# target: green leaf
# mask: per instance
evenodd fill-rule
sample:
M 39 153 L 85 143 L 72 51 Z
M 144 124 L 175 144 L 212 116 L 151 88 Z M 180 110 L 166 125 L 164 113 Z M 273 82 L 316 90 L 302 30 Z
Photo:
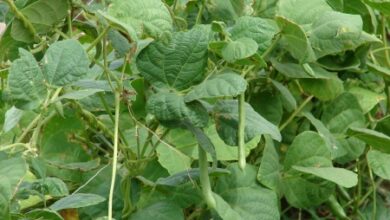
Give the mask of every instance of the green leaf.
M 248 15 L 251 13 L 250 9 L 250 2 L 245 0 L 210 0 L 209 2 L 208 0 L 206 6 L 210 14 L 213 18 L 215 20 L 220 20 L 228 22 L 233 21 L 237 19 L 241 16 Z
M 357 174 L 350 171 L 342 168 L 328 167 L 309 167 L 293 166 L 292 168 L 301 172 L 302 172 L 314 175 L 327 180 L 335 183 L 343 187 L 350 188 L 356 185 L 358 181 L 357 176 Z
M 43 75 L 39 66 L 33 55 L 29 52 L 23 49 L 19 49 L 20 58 L 15 60 L 12 64 L 9 73 L 8 84 L 12 98 L 18 100 L 25 102 L 31 103 L 30 105 L 36 108 L 45 97 L 46 93 L 46 88 L 44 82 Z
M 236 40 L 240 38 L 250 38 L 256 41 L 258 45 L 258 50 L 261 54 L 264 53 L 271 44 L 275 34 L 278 32 L 278 27 L 275 21 L 258 17 L 243 16 L 238 19 L 235 24 L 230 31 L 231 35 L 231 39 Z
M 321 72 L 327 77 L 329 78 L 325 79 L 301 79 L 300 82 L 303 89 L 310 94 L 314 95 L 317 98 L 323 101 L 326 101 L 331 100 L 335 98 L 344 92 L 343 81 L 342 81 L 338 78 L 336 74 L 328 72 L 324 70 Z
M 385 96 L 374 92 L 370 90 L 365 89 L 360 87 L 353 87 L 349 89 L 348 92 L 354 95 L 357 99 L 362 109 L 364 114 L 368 113 L 371 110 L 381 101 L 386 99 L 386 97 Z
M 317 133 L 310 131 L 306 131 L 296 136 L 293 142 L 289 147 L 284 161 L 284 170 L 286 171 L 291 170 L 292 166 L 296 166 L 313 167 L 313 166 L 330 167 L 332 166 L 331 157 L 331 153 L 329 149 L 326 144 L 325 140 Z
M 205 26 L 198 26 L 186 32 L 178 32 L 174 33 L 170 42 L 166 43 L 159 41 L 153 42 L 148 46 L 138 55 L 137 62 L 137 66 L 143 76 L 152 84 L 158 87 L 168 87 L 180 90 L 185 89 L 201 81 L 203 77 L 207 63 L 207 53 L 209 34 L 209 28 Z
M 29 219 L 42 219 L 59 220 L 64 220 L 58 212 L 52 211 L 48 209 L 35 209 L 25 214 L 25 218 L 26 217 Z
M 328 11 L 332 11 L 332 9 L 325 0 L 312 0 L 308 1 L 304 0 L 283 0 L 279 2 L 277 9 L 277 15 L 280 15 L 300 25 L 304 26 L 310 25 L 316 18 L 320 17 L 323 13 Z
M 227 61 L 229 62 L 233 62 L 247 58 L 253 55 L 257 52 L 258 46 L 256 42 L 250 38 L 244 37 L 235 40 L 227 43 L 223 49 L 222 47 L 221 53 L 222 57 Z
M 386 1 L 370 0 L 364 0 L 364 4 L 365 3 L 371 7 L 385 14 L 385 15 L 389 15 L 390 13 L 390 2 Z
M 48 32 L 53 28 L 56 23 L 58 23 L 64 19 L 68 13 L 69 6 L 68 1 L 48 0 L 39 0 L 30 4 L 24 8 L 20 12 L 31 22 L 38 34 L 44 34 Z M 34 41 L 34 38 L 28 30 L 20 20 L 15 19 L 12 24 L 11 34 L 14 39 L 23 42 L 30 43 Z
M 323 57 L 323 56 L 331 54 L 335 54 L 344 51 L 357 48 L 361 44 L 360 40 L 361 38 L 363 25 L 361 17 L 358 15 L 353 15 L 336 12 L 325 12 L 313 22 L 312 27 L 308 34 L 311 43 L 317 58 Z
M 275 69 L 287 77 L 292 78 L 299 78 L 297 79 L 304 78 L 302 79 L 308 78 L 313 79 L 311 78 L 320 79 L 328 79 L 329 72 L 322 68 L 316 65 L 310 65 L 311 68 L 315 74 L 314 76 L 309 74 L 304 70 L 303 65 L 292 63 L 281 63 L 279 62 L 275 59 L 271 59 L 272 64 Z
M 72 209 L 79 208 L 96 205 L 106 200 L 105 199 L 105 198 L 101 196 L 95 194 L 77 193 L 76 193 L 63 198 L 57 201 L 50 206 L 51 211 L 52 210 L 57 211 L 65 209 Z
M 213 197 L 215 198 L 216 204 L 216 209 L 215 209 L 218 215 L 224 220 L 242 220 L 242 218 L 237 211 L 234 210 L 222 197 L 215 193 L 213 193 Z
M 390 180 L 390 154 L 379 152 L 381 151 L 374 150 L 370 150 L 367 154 L 367 159 L 370 167 L 375 174 L 384 179 Z
M 20 120 L 23 115 L 23 111 L 19 109 L 14 106 L 13 105 L 5 114 L 5 120 L 3 126 L 3 131 L 6 132 L 10 131 L 12 129 L 18 124 Z
M 285 107 L 288 111 L 291 111 L 297 108 L 297 104 L 295 99 L 289 90 L 282 84 L 277 81 L 273 80 L 272 79 L 272 83 L 275 87 L 281 93 L 281 97 L 283 101 L 283 103 Z
M 275 192 L 264 188 L 259 185 L 256 180 L 256 168 L 251 165 L 247 165 L 243 171 L 239 168 L 237 163 L 228 165 L 227 169 L 232 173 L 229 175 L 225 175 L 219 178 L 216 185 L 216 191 L 221 198 L 217 198 L 217 213 L 224 219 L 225 214 L 228 218 L 226 219 L 237 217 L 236 213 L 241 217 L 237 219 L 257 219 L 272 220 L 280 218 L 277 202 L 277 196 Z M 218 204 L 220 202 L 223 204 Z
M 66 40 L 62 41 L 58 41 L 51 45 L 48 50 L 47 50 L 43 59 L 43 71 L 46 79 L 49 84 L 56 86 L 64 86 L 71 83 L 75 82 L 85 77 L 89 69 L 89 59 L 81 44 L 75 40 Z
M 197 127 L 203 127 L 207 125 L 208 120 L 208 116 L 207 111 L 202 104 L 196 101 L 186 104 L 184 101 L 184 97 L 173 93 L 160 92 L 149 97 L 146 108 L 148 112 L 156 116 L 157 119 L 163 122 L 180 122 L 188 120 Z
M 69 191 L 66 185 L 61 179 L 52 177 L 49 177 L 36 181 L 41 185 L 47 190 L 47 194 L 54 197 L 61 197 L 69 195 Z
M 381 151 L 385 153 L 390 153 L 390 137 L 382 133 L 372 130 L 364 128 L 358 128 L 352 127 L 354 128 L 349 128 L 347 134 L 353 137 L 355 137 L 363 141 L 374 148 L 375 149 Z
M 365 123 L 365 118 L 362 111 L 358 101 L 357 101 L 356 97 L 349 93 L 344 93 L 339 96 L 328 105 L 324 108 L 322 117 L 321 119 L 328 128 L 332 133 L 343 133 L 350 127 L 363 127 Z
M 257 112 L 267 120 L 272 123 L 276 125 L 279 125 L 282 119 L 283 113 L 283 106 L 280 94 L 271 92 L 272 91 L 264 90 L 266 91 L 257 92 L 259 93 L 252 92 L 251 96 L 250 103 L 254 110 Z
M 156 149 L 158 156 L 158 160 L 161 165 L 168 170 L 168 172 L 172 175 L 179 172 L 190 169 L 191 167 L 191 158 L 186 155 L 175 147 L 165 142 L 158 145 L 157 145 Z
M 370 71 L 383 77 L 386 81 L 390 81 L 390 72 L 389 68 L 383 67 L 379 65 L 369 62 L 367 62 L 367 66 Z
M 310 131 L 306 131 L 295 137 L 295 138 L 289 147 L 284 160 L 284 170 L 285 172 L 282 179 L 282 190 L 287 200 L 293 207 L 306 208 L 319 205 L 327 200 L 334 190 L 334 184 L 320 178 L 311 175 L 303 176 L 300 173 L 293 169 L 293 166 L 312 167 L 332 167 L 331 153 L 322 137 L 317 133 Z
M 108 12 L 109 15 L 117 19 L 125 24 L 129 24 L 136 31 L 138 36 L 141 37 L 147 35 L 151 36 L 155 38 L 159 37 L 165 32 L 169 32 L 172 28 L 172 19 L 170 14 L 168 10 L 163 3 L 159 0 L 138 0 L 128 1 L 114 0 L 110 6 Z
M 141 209 L 138 209 L 138 211 L 132 214 L 129 219 L 132 220 L 156 219 L 161 220 L 183 220 L 184 216 L 181 208 L 179 207 L 174 203 L 167 201 L 163 200 L 152 204 L 148 206 Z
M 222 73 L 224 74 L 219 74 L 213 77 L 194 87 L 185 97 L 185 102 L 189 102 L 197 99 L 208 98 L 232 96 L 234 97 L 246 91 L 247 86 L 247 82 L 239 75 L 235 73 Z
M 276 21 L 281 31 L 281 37 L 282 35 L 281 41 L 285 49 L 291 53 L 291 55 L 301 63 L 306 63 L 311 62 L 315 60 L 315 55 L 308 38 L 303 28 L 297 24 L 292 21 L 287 19 L 288 18 L 277 16 Z
M 238 102 L 235 100 L 225 100 L 223 101 L 219 101 L 214 107 L 214 112 L 215 120 L 217 131 L 222 140 L 227 144 L 233 146 L 238 146 L 238 125 L 239 121 L 238 106 Z M 281 141 L 281 136 L 279 131 L 276 126 L 265 119 L 255 111 L 253 109 L 249 104 L 245 103 L 246 118 L 245 119 L 245 142 L 248 142 L 257 136 L 264 134 L 269 134 L 274 140 Z
M 276 150 L 272 139 L 267 135 L 265 135 L 265 147 L 263 152 L 263 156 L 261 160 L 260 166 L 257 175 L 257 179 L 260 183 L 269 188 L 277 192 L 280 192 L 280 186 L 281 176 L 280 169 L 281 171 L 281 166 L 279 162 L 279 156 Z
M 0 177 L 2 181 L 0 181 L 0 189 L 1 195 L 5 197 L 4 199 L 9 200 L 13 197 L 17 190 L 19 185 L 27 172 L 28 167 L 27 166 L 26 162 L 23 158 L 19 157 L 15 157 L 13 158 L 0 160 Z

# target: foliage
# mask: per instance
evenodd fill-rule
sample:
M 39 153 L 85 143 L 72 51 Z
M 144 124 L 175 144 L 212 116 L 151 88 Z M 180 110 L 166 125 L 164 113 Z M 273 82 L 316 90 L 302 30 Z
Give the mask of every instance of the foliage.
M 82 219 L 189 219 L 232 219 L 390 219 L 389 205 L 390 157 L 390 79 L 389 28 L 390 2 L 375 0 L 171 0 L 88 0 L 6 0 L 0 2 L 0 22 L 7 25 L 0 38 L 0 124 L 0 219 L 48 219 L 59 220 Z

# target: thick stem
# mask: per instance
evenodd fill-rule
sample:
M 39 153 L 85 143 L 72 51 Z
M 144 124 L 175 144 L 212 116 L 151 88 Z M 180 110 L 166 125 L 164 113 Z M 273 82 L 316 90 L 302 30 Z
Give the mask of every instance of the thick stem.
M 119 132 L 119 128 L 120 100 L 120 95 L 119 91 L 115 91 L 115 118 L 114 139 L 114 148 L 113 152 L 112 171 L 111 182 L 109 195 L 108 208 L 108 220 L 112 220 L 113 196 L 114 194 L 115 183 L 116 179 L 116 175 L 118 158 L 118 148 Z
M 199 159 L 200 178 L 200 182 L 203 196 L 209 208 L 215 209 L 216 205 L 216 202 L 213 196 L 212 192 L 211 187 L 208 170 L 208 164 L 206 151 L 205 151 L 200 147 L 198 147 Z
M 239 166 L 241 170 L 244 170 L 246 165 L 246 161 L 245 142 L 245 97 L 245 93 L 244 93 L 240 95 L 239 96 L 239 117 L 238 136 L 238 152 Z

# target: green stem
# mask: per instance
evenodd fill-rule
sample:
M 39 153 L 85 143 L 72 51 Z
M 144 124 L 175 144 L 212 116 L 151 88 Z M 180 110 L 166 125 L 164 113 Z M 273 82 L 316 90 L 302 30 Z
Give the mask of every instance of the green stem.
M 35 41 L 38 41 L 39 39 L 39 38 L 35 29 L 32 24 L 19 10 L 14 3 L 14 1 L 12 0 L 6 0 L 9 6 L 11 11 L 15 14 L 15 17 L 19 19 L 23 24 L 26 29 L 31 33 L 34 38 Z
M 200 178 L 200 182 L 202 190 L 202 193 L 208 207 L 214 209 L 216 208 L 216 202 L 213 196 L 212 192 L 211 187 L 208 170 L 208 164 L 206 151 L 205 151 L 200 147 L 198 147 L 199 159 Z
M 200 9 L 199 9 L 196 20 L 196 24 L 201 24 L 202 17 L 206 2 L 206 0 L 202 0 Z
M 113 152 L 112 171 L 111 182 L 109 195 L 108 208 L 108 220 L 113 220 L 112 219 L 113 197 L 116 178 L 117 167 L 118 157 L 118 150 L 119 130 L 119 124 L 120 104 L 120 92 L 116 90 L 115 95 L 115 118 L 114 139 L 114 148 Z
M 110 27 L 108 26 L 104 28 L 104 29 L 97 37 L 89 46 L 86 50 L 88 52 L 94 48 L 102 39 L 107 33 L 109 31 Z
M 368 171 L 370 180 L 372 186 L 371 187 L 373 192 L 372 193 L 372 197 L 373 201 L 372 202 L 373 206 L 372 213 L 372 219 L 376 219 L 376 215 L 377 211 L 376 203 L 377 199 L 376 198 L 376 183 L 374 179 L 374 178 L 370 164 L 370 163 L 367 162 Z M 366 160 L 368 161 L 367 157 L 367 153 L 366 156 Z
M 73 34 L 72 25 L 72 0 L 68 0 L 70 7 L 70 9 L 68 11 L 67 21 L 68 27 L 68 34 L 69 38 L 72 38 Z
M 387 48 L 387 40 L 386 23 L 387 23 L 386 20 L 386 16 L 382 14 L 382 36 L 383 40 L 384 48 Z M 390 60 L 389 51 L 387 50 L 385 50 L 385 55 L 386 61 L 388 66 L 390 66 Z
M 241 93 L 243 94 L 239 95 L 239 117 L 238 136 L 238 152 L 239 166 L 241 170 L 244 170 L 246 165 L 245 143 L 245 97 L 245 93 Z
M 302 110 L 311 100 L 314 96 L 312 95 L 308 97 L 304 100 L 304 101 L 290 116 L 279 128 L 280 132 L 281 131 L 286 127 L 287 127 L 288 124 L 291 123 L 291 122 Z
M 27 127 L 23 132 L 21 135 L 16 141 L 18 143 L 22 142 L 23 140 L 27 135 L 37 124 L 41 118 L 43 116 L 40 114 L 39 113 Z

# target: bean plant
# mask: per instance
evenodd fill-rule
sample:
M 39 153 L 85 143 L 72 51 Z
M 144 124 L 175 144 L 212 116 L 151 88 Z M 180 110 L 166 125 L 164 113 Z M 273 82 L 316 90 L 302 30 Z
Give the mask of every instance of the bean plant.
M 0 220 L 53 220 L 126 219 L 133 220 L 197 220 L 358 219 L 390 219 L 390 65 L 389 28 L 390 2 L 386 0 L 1 0 L 0 5 L 0 22 L 5 29 L 0 34 L 0 156 Z

